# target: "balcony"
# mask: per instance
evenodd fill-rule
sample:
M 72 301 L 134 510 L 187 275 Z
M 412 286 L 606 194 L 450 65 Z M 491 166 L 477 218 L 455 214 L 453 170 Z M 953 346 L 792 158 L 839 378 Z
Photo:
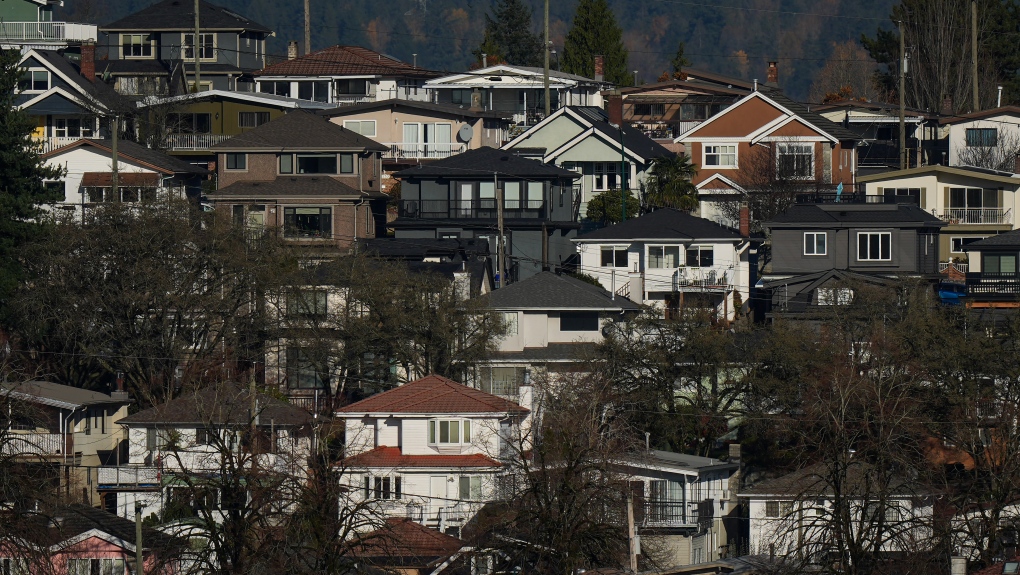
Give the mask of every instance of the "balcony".
M 796 194 L 795 201 L 800 204 L 833 204 L 837 203 L 852 204 L 897 204 L 920 205 L 920 198 L 916 195 L 895 195 L 891 194 L 879 195 L 867 195 L 862 192 L 854 192 L 848 191 L 841 193 L 833 191 L 824 191 L 808 194 Z
M 98 35 L 97 25 L 62 22 L 0 22 L 0 42 L 7 43 L 28 43 L 51 44 L 79 43 L 85 40 L 96 40 Z
M 164 143 L 164 148 L 169 151 L 209 151 L 212 146 L 233 137 L 232 135 L 212 134 L 190 134 L 178 133 L 176 134 L 168 134 Z
M 981 295 L 985 298 L 1011 300 L 1016 300 L 1020 294 L 1020 274 L 1013 273 L 971 272 L 966 275 L 967 296 Z
M 46 153 L 86 138 L 78 137 L 46 137 L 44 138 L 37 138 L 33 140 L 42 144 L 42 153 Z
M 728 292 L 733 290 L 732 282 L 725 271 L 708 268 L 694 268 L 680 267 L 674 273 L 672 279 L 672 291 L 676 292 L 695 291 L 701 292 L 708 291 Z
M 399 216 L 403 218 L 416 219 L 497 219 L 498 213 L 497 205 L 495 199 L 474 199 L 457 201 L 441 200 L 401 200 Z M 504 200 L 503 218 L 507 219 L 542 219 L 546 217 L 545 201 L 541 200 Z
M 115 467 L 98 467 L 97 472 L 97 484 L 100 489 L 157 489 L 160 485 L 160 473 L 156 467 L 140 466 L 119 466 Z
M 969 268 L 969 263 L 949 262 L 939 262 L 938 267 L 939 273 L 943 273 L 952 268 L 959 272 L 963 273 L 967 273 Z
M 677 528 L 696 528 L 698 524 L 698 503 L 663 501 L 651 501 L 645 503 L 643 510 L 639 509 L 636 521 L 642 527 Z
M 383 154 L 383 159 L 443 159 L 463 152 L 467 150 L 467 145 L 462 143 L 384 143 L 390 149 Z
M 1006 208 L 950 208 L 943 211 L 939 217 L 945 220 L 951 224 L 978 224 L 1001 225 L 1008 225 L 1012 223 L 1011 210 Z
M 57 433 L 38 433 L 34 432 L 24 433 L 11 431 L 7 436 L 7 440 L 2 447 L 2 454 L 9 456 L 47 456 L 62 455 L 73 452 L 73 435 Z
M 368 95 L 349 95 L 335 94 L 332 104 L 333 103 L 339 106 L 351 105 L 375 101 L 375 97 Z

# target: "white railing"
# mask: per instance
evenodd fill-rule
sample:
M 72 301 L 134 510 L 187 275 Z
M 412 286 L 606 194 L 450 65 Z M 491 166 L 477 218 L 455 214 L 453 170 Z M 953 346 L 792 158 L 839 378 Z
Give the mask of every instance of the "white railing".
M 443 159 L 463 152 L 467 150 L 467 144 L 461 143 L 384 143 L 390 149 L 384 153 L 384 158 L 401 159 Z
M 207 151 L 214 145 L 233 137 L 229 135 L 207 134 L 168 134 L 165 141 L 165 148 L 169 150 L 179 151 L 186 150 Z
M 1003 208 L 951 208 L 943 211 L 941 218 L 947 221 L 951 224 L 1011 224 L 1011 210 Z
M 676 123 L 675 136 L 676 137 L 683 134 L 704 122 L 704 120 L 689 120 L 685 121 L 680 121 Z
M 46 137 L 44 138 L 37 138 L 36 141 L 41 141 L 43 154 L 59 148 L 87 138 L 79 137 Z
M 350 105 L 375 101 L 375 97 L 368 95 L 341 95 L 335 94 L 332 102 L 338 106 Z
M 58 433 L 26 433 L 10 432 L 7 437 L 7 441 L 3 444 L 2 453 L 6 455 L 53 455 L 62 454 L 65 435 Z
M 0 22 L 0 41 L 19 42 L 46 41 L 67 41 L 80 42 L 86 40 L 96 40 L 98 36 L 98 29 L 96 25 L 61 22 Z
M 116 467 L 98 467 L 97 480 L 99 485 L 132 486 L 138 487 L 145 486 L 155 486 L 159 485 L 159 470 L 155 467 L 131 466 L 120 466 Z
M 938 266 L 939 272 L 943 272 L 947 270 L 951 266 L 960 272 L 964 273 L 968 273 L 969 263 L 947 262 L 939 262 Z

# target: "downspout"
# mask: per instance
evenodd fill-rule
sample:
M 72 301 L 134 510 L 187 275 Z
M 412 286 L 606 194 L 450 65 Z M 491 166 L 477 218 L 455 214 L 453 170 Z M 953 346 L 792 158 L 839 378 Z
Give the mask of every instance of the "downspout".
M 70 410 L 68 416 L 64 419 L 63 432 L 64 440 L 62 448 L 63 458 L 63 462 L 66 467 L 67 463 L 67 446 L 68 422 L 71 417 L 78 408 L 74 408 Z

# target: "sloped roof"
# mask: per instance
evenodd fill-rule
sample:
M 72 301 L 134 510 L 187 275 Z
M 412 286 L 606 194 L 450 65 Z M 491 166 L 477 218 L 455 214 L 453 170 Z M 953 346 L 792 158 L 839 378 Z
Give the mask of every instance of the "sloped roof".
M 460 550 L 466 543 L 460 539 L 440 532 L 409 519 L 392 517 L 387 519 L 383 528 L 373 531 L 362 536 L 363 542 L 355 547 L 353 556 L 365 558 L 388 558 L 419 559 L 422 565 L 432 564 L 435 560 L 448 557 Z
M 204 168 L 190 164 L 159 150 L 155 150 L 127 140 L 118 140 L 118 157 L 120 161 L 132 161 L 152 167 L 155 171 L 159 171 L 169 174 L 185 174 L 204 175 L 209 172 Z M 112 154 L 112 139 L 81 139 L 41 155 L 42 159 L 48 159 L 75 148 L 85 146 L 92 146 Z
M 426 112 L 434 112 L 472 118 L 487 118 L 512 120 L 513 114 L 508 112 L 473 110 L 469 108 L 456 105 L 397 99 L 388 99 L 334 107 L 318 112 L 322 115 L 330 117 L 345 116 L 357 114 L 367 111 L 389 108 L 393 110 L 400 108 Z
M 948 224 L 930 213 L 914 205 L 898 204 L 796 204 L 762 225 L 769 228 L 777 224 L 795 225 L 799 224 L 824 226 L 829 225 L 880 226 L 899 225 L 915 227 L 941 227 Z
M 672 208 L 663 208 L 656 211 L 584 234 L 573 240 L 579 242 L 611 240 L 631 241 L 636 240 L 678 240 L 682 241 L 711 239 L 732 240 L 740 240 L 741 236 L 737 232 L 706 219 Z
M 211 201 L 223 197 L 256 196 L 296 197 L 311 196 L 318 196 L 360 198 L 369 195 L 333 178 L 325 176 L 279 176 L 272 180 L 266 181 L 255 181 L 245 180 L 236 182 L 208 194 Z
M 335 150 L 352 149 L 386 151 L 387 147 L 377 142 L 331 122 L 321 116 L 302 110 L 293 110 L 284 115 L 239 135 L 212 146 L 213 151 L 268 149 L 278 151 L 282 148 L 317 150 Z
M 110 395 L 102 393 L 45 381 L 31 381 L 27 382 L 6 382 L 0 383 L 0 388 L 5 393 L 9 393 L 11 398 L 66 409 L 71 409 L 89 405 L 110 404 L 125 404 L 131 402 L 126 399 L 115 399 Z
M 228 90 L 208 90 L 204 91 L 156 98 L 150 98 L 138 103 L 139 107 L 145 107 L 175 102 L 184 102 L 188 103 L 207 100 L 232 100 L 281 108 L 300 108 L 320 110 L 324 111 L 332 108 L 333 104 L 304 100 L 263 92 L 240 92 Z
M 427 78 L 439 77 L 440 73 L 422 68 L 364 47 L 354 46 L 334 45 L 296 58 L 283 61 L 269 66 L 256 73 L 257 76 L 362 76 L 371 75 L 390 76 L 394 75 Z
M 623 128 L 623 143 L 626 148 L 645 159 L 651 159 L 661 157 L 675 156 L 676 154 L 650 138 L 641 131 L 625 124 Z M 620 137 L 620 129 L 610 124 L 608 115 L 602 108 L 589 106 L 570 106 L 569 109 L 582 117 L 596 129 L 618 143 Z
M 805 496 L 830 495 L 832 491 L 831 483 L 826 479 L 833 473 L 822 464 L 817 463 L 780 477 L 759 483 L 742 492 L 738 495 L 781 496 Z M 865 462 L 851 462 L 845 472 L 844 494 L 849 495 L 869 493 L 869 478 L 874 466 Z M 893 477 L 888 487 L 889 493 L 903 495 L 910 494 L 909 482 L 901 477 Z
M 101 31 L 114 30 L 145 31 L 154 30 L 193 30 L 195 25 L 194 1 L 190 0 L 164 0 L 101 27 Z M 271 33 L 270 29 L 226 8 L 199 0 L 199 17 L 202 29 L 213 30 L 241 30 Z
M 816 111 L 812 111 L 809 105 L 794 101 L 777 89 L 762 89 L 762 93 L 777 104 L 784 107 L 812 125 L 841 141 L 850 140 L 856 141 L 861 139 L 860 135 L 823 116 Z
M 432 468 L 455 467 L 500 467 L 499 462 L 483 454 L 446 454 L 404 455 L 399 447 L 380 446 L 369 451 L 345 459 L 344 464 L 349 467 L 386 468 Z
M 230 384 L 223 384 L 205 388 L 182 396 L 155 407 L 141 411 L 118 421 L 118 424 L 147 426 L 161 424 L 197 425 L 222 424 L 243 424 L 251 421 L 252 398 L 248 389 Z M 260 425 L 291 426 L 301 426 L 311 423 L 313 416 L 306 411 L 266 394 L 256 393 L 256 403 Z
M 956 115 L 941 119 L 939 124 L 948 125 L 967 122 L 1002 115 L 1020 117 L 1020 106 L 1007 105 L 1001 107 L 978 111 L 967 114 Z
M 33 542 L 49 545 L 59 545 L 68 540 L 93 530 L 97 530 L 122 540 L 134 549 L 136 530 L 135 522 L 103 510 L 80 504 L 72 504 L 21 515 L 20 520 L 26 523 L 24 533 L 37 537 L 45 537 L 45 540 Z M 171 537 L 160 531 L 143 526 L 143 548 L 151 549 L 169 550 L 175 543 L 182 544 L 186 542 Z
M 430 375 L 339 409 L 337 413 L 416 413 L 429 414 L 480 413 L 527 413 L 527 409 L 515 403 L 497 396 L 475 389 L 438 375 Z
M 924 175 L 934 175 L 938 177 L 943 175 L 969 177 L 994 182 L 1020 186 L 1020 178 L 1016 177 L 1012 173 L 972 166 L 944 166 L 936 164 L 871 174 L 857 177 L 857 181 L 863 183 L 888 181 L 903 178 L 916 177 Z
M 25 54 L 26 57 L 37 56 L 41 63 L 60 73 L 81 93 L 89 95 L 105 107 L 119 107 L 127 105 L 127 99 L 115 91 L 113 87 L 108 85 L 101 81 L 89 79 L 81 75 L 79 66 L 71 62 L 61 53 L 55 50 L 35 49 Z M 97 75 L 102 71 L 98 68 L 103 62 L 97 62 Z
M 577 173 L 537 161 L 521 157 L 511 151 L 500 150 L 490 147 L 485 146 L 454 155 L 445 159 L 396 172 L 393 176 L 399 178 L 437 177 L 464 178 L 492 177 L 494 173 L 499 176 L 525 178 L 566 178 L 575 179 L 581 177 Z
M 613 311 L 636 310 L 640 307 L 624 297 L 613 298 L 613 294 L 603 288 L 572 277 L 545 271 L 482 296 L 484 302 L 492 309 L 583 310 L 606 310 Z
M 1020 248 L 1020 230 L 1013 230 L 1008 232 L 996 234 L 988 237 L 968 244 L 964 247 L 964 251 L 968 251 L 985 247 L 1016 247 Z

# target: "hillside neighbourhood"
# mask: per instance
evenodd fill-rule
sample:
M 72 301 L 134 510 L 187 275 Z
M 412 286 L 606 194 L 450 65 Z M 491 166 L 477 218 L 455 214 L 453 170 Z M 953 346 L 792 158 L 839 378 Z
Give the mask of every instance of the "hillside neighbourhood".
M 996 77 L 965 50 L 946 77 L 941 109 L 916 104 L 928 61 L 915 44 L 908 98 L 904 55 L 867 72 L 899 89 L 866 98 L 837 82 L 823 102 L 798 102 L 786 95 L 780 57 L 747 81 L 690 66 L 681 43 L 671 70 L 644 84 L 580 17 L 613 19 L 605 0 L 583 0 L 563 53 L 551 66 L 548 40 L 529 32 L 531 9 L 517 0 L 498 0 L 472 68 L 441 72 L 358 45 L 310 50 L 314 20 L 283 56 L 265 51 L 274 28 L 204 0 L 161 0 L 107 24 L 55 21 L 53 0 L 4 0 L 0 10 L 0 342 L 0 575 L 511 574 L 1020 574 L 1020 270 L 1020 111 Z M 905 2 L 917 19 L 930 2 Z

